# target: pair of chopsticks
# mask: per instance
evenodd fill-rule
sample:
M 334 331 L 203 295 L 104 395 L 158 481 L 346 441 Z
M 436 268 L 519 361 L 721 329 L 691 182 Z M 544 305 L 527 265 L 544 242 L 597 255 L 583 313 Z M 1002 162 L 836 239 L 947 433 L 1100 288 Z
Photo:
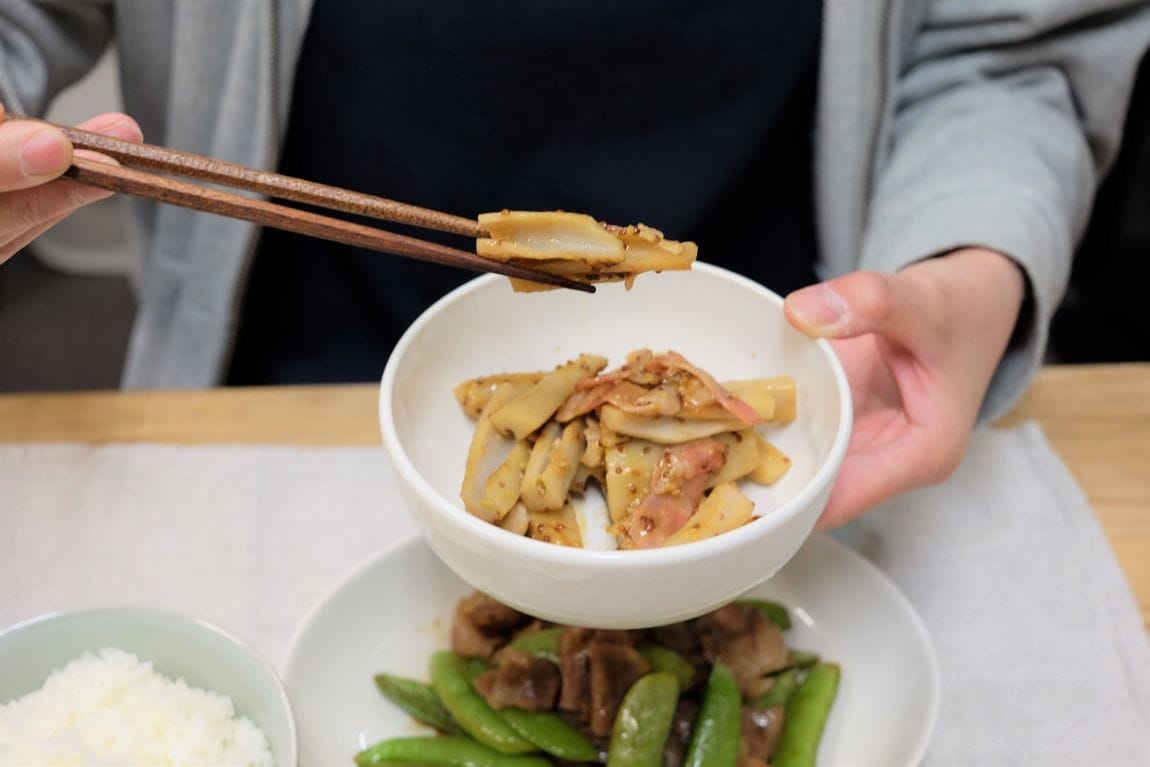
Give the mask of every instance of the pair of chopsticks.
M 470 252 L 331 217 L 178 180 L 169 176 L 179 176 L 327 209 L 476 238 L 488 236 L 478 221 L 391 200 L 159 146 L 133 143 L 71 127 L 58 125 L 76 148 L 95 151 L 119 161 L 120 167 L 76 156 L 65 176 L 91 186 L 174 205 L 243 220 L 266 226 L 353 246 L 480 272 L 489 272 L 594 293 L 594 286 L 514 265 L 486 259 Z M 8 113 L 5 119 L 46 122 Z M 162 176 L 144 171 L 170 174 Z

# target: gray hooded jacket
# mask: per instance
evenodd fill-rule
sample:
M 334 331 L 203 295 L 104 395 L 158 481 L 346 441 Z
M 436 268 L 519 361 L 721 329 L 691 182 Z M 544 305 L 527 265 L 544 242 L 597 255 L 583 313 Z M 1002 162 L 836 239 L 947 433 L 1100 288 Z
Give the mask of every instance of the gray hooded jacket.
M 984 418 L 999 413 L 1018 395 L 1041 360 L 1049 318 L 1065 288 L 1074 245 L 1084 227 L 1097 183 L 1115 154 L 1135 68 L 1150 39 L 1150 3 L 1131 0 L 825 0 L 816 144 L 816 202 L 823 277 L 863 268 L 889 271 L 962 246 L 981 246 L 1007 253 L 1028 275 L 1033 305 L 1022 338 L 1003 358 L 983 407 Z M 0 0 L 0 97 L 10 110 L 41 114 L 54 94 L 83 75 L 113 38 L 118 44 L 125 109 L 138 119 L 149 141 L 258 167 L 273 168 L 296 60 L 308 16 L 309 0 Z M 137 202 L 138 219 L 148 246 L 140 311 L 132 338 L 125 378 L 126 387 L 202 387 L 217 384 L 227 363 L 239 299 L 256 232 L 248 223 Z

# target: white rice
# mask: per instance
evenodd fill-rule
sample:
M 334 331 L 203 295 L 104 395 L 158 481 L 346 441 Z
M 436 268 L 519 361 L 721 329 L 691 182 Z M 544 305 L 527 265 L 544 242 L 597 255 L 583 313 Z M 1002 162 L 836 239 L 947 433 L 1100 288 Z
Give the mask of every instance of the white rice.
M 182 679 L 172 680 L 154 671 L 151 664 L 118 649 L 106 648 L 95 654 L 87 653 L 52 674 L 40 689 L 0 707 L 0 766 L 16 767 L 272 767 L 273 763 L 265 733 L 248 719 L 236 716 L 233 702 L 226 695 L 191 687 Z

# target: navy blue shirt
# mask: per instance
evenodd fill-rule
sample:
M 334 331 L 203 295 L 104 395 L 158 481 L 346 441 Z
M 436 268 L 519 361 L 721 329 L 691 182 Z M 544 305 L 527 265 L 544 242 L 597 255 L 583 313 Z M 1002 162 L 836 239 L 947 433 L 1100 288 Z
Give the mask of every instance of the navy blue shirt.
M 782 293 L 814 281 L 815 238 L 812 193 L 812 140 L 822 3 L 784 0 L 630 0 L 464 2 L 316 0 L 300 58 L 280 170 L 285 173 L 467 216 L 504 208 L 581 211 L 613 223 L 648 223 L 675 239 L 691 239 L 699 244 L 699 258 L 737 270 Z M 376 381 L 396 340 L 424 308 L 474 274 L 266 229 L 261 236 L 246 288 L 228 382 L 236 384 Z M 420 231 L 418 236 L 470 249 L 468 240 Z M 395 225 L 367 222 L 410 233 Z

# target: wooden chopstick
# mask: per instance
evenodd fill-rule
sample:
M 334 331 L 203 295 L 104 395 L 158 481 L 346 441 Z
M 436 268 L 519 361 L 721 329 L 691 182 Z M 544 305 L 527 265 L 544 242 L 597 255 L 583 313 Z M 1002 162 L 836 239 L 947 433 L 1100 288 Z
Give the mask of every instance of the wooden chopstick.
M 412 205 L 154 145 L 137 144 L 66 126 L 54 125 L 67 135 L 75 147 L 100 152 L 124 164 L 119 166 L 76 156 L 65 175 L 83 183 L 122 193 L 354 246 L 480 272 L 489 272 L 594 293 L 593 285 L 485 258 L 463 250 L 293 208 L 134 169 L 138 167 L 346 212 L 478 238 L 488 234 L 476 221 Z M 9 113 L 4 118 L 41 121 Z
M 67 126 L 58 126 L 76 147 L 100 152 L 130 166 L 175 174 L 192 179 L 225 185 L 266 195 L 359 215 L 477 238 L 489 235 L 477 221 L 376 196 L 344 189 L 159 146 L 133 143 Z

